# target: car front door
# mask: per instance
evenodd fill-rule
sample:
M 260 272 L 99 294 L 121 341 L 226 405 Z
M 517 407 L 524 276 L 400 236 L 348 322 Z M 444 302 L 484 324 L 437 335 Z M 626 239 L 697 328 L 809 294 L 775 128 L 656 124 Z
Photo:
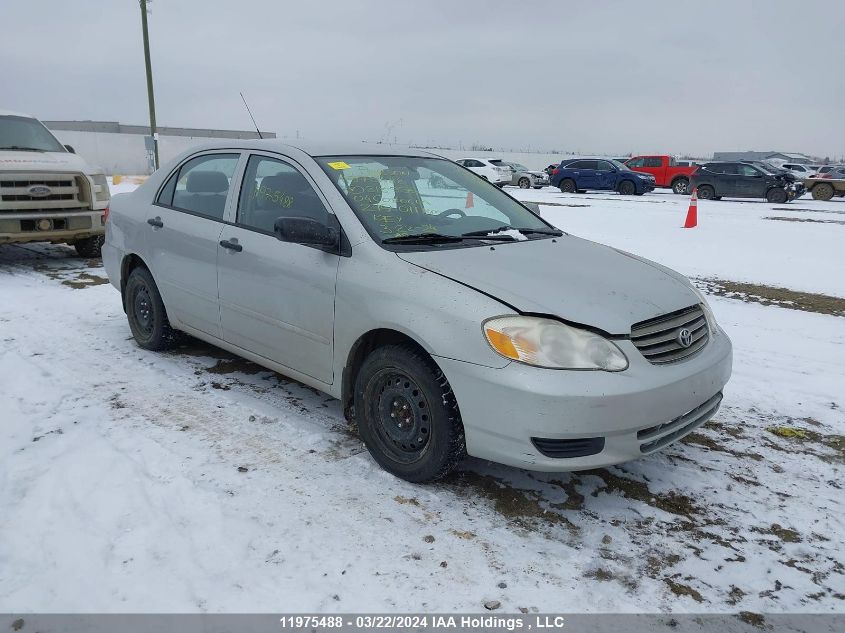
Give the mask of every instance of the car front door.
M 597 161 L 596 180 L 596 188 L 604 190 L 614 190 L 617 185 L 617 170 L 610 162 L 601 160 Z
M 275 220 L 285 217 L 306 217 L 338 228 L 336 219 L 304 170 L 292 160 L 261 154 L 252 154 L 245 167 L 233 225 L 226 226 L 220 239 L 218 269 L 221 323 L 225 341 L 327 384 L 334 382 L 332 368 L 335 288 L 339 259 L 338 255 L 304 245 L 280 241 L 274 234 Z
M 220 339 L 221 335 L 218 300 L 217 273 L 218 244 L 223 227 L 224 212 L 232 189 L 231 183 L 240 157 L 240 153 L 224 152 L 212 152 L 193 157 L 176 168 L 158 194 L 155 204 L 149 207 L 145 241 L 146 259 L 157 284 L 169 316 L 176 321 Z
M 737 188 L 740 193 L 736 194 L 744 197 L 765 197 L 767 180 L 764 174 L 754 166 L 746 164 L 738 164 Z

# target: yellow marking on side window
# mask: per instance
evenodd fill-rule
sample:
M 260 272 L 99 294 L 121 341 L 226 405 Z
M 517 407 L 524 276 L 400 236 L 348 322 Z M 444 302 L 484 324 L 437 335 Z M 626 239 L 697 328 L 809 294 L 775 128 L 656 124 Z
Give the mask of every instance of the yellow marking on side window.
M 350 165 L 343 161 L 337 161 L 333 162 L 326 163 L 331 167 L 336 170 L 340 170 L 349 169 Z

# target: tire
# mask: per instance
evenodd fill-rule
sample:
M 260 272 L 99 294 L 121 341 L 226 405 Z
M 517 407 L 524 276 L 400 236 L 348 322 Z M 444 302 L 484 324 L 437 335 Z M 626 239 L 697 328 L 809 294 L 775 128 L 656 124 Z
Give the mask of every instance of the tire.
M 76 241 L 73 245 L 79 256 L 86 258 L 97 258 L 101 257 L 101 251 L 105 236 L 99 235 Z
M 714 188 L 710 185 L 702 185 L 697 188 L 697 198 L 703 200 L 707 200 L 716 199 L 715 192 Z
M 766 199 L 769 203 L 780 204 L 787 202 L 788 198 L 788 194 L 784 189 L 778 188 L 773 188 L 766 192 Z
M 628 180 L 624 180 L 619 183 L 617 191 L 621 195 L 632 195 L 636 194 L 636 185 L 632 181 Z
M 535 187 L 533 188 L 538 190 L 544 188 L 541 186 L 533 186 Z
M 355 417 L 361 437 L 373 458 L 383 469 L 396 476 L 413 483 L 424 483 L 442 478 L 451 472 L 466 455 L 464 431 L 455 397 L 444 374 L 424 352 L 410 345 L 388 345 L 375 350 L 364 360 L 355 382 Z
M 689 188 L 689 182 L 687 178 L 677 178 L 672 182 L 671 186 L 673 193 L 680 195 L 688 194 Z
M 577 188 L 575 181 L 569 178 L 567 178 L 560 181 L 559 188 L 562 193 L 572 193 L 576 192 Z
M 140 267 L 133 269 L 127 281 L 124 293 L 124 305 L 132 334 L 139 346 L 145 349 L 157 351 L 173 348 L 179 340 L 181 334 L 171 327 L 159 292 L 151 274 L 146 268 Z
M 531 184 L 530 179 L 526 177 L 521 177 L 518 182 L 518 186 L 523 189 L 526 189 L 531 188 Z
M 825 201 L 831 200 L 836 192 L 832 184 L 826 183 L 819 183 L 814 186 L 811 192 L 813 199 Z

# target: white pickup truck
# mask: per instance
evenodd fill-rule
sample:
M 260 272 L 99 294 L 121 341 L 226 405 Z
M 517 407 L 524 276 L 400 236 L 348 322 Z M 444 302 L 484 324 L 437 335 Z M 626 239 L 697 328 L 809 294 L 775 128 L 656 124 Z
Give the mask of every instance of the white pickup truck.
M 92 168 L 68 146 L 63 146 L 41 122 L 28 115 L 0 110 L 0 244 L 32 242 L 71 243 L 82 257 L 99 257 L 105 230 L 105 217 L 110 197 L 108 182 L 101 170 Z

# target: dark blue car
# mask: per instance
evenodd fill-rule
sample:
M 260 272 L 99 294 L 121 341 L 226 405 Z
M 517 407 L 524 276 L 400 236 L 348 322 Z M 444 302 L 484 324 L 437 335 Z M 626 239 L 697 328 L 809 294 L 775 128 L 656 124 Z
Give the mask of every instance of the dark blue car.
M 559 188 L 563 193 L 571 193 L 589 190 L 601 190 L 616 191 L 624 195 L 640 195 L 652 191 L 655 187 L 655 179 L 652 175 L 633 171 L 623 164 L 612 159 L 594 158 L 580 158 L 562 161 L 560 165 L 552 171 L 550 181 L 551 185 Z

